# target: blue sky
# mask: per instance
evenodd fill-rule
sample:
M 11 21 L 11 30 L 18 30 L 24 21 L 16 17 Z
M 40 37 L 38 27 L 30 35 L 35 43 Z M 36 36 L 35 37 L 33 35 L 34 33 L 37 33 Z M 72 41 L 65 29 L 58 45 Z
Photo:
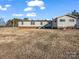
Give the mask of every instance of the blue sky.
M 49 19 L 54 18 L 54 17 L 63 15 L 67 13 L 69 13 L 74 10 L 75 10 L 79 11 L 79 0 L 0 0 L 0 17 L 3 17 L 5 21 L 6 21 L 13 18 L 25 18 L 29 17 L 27 18 L 40 19 Z

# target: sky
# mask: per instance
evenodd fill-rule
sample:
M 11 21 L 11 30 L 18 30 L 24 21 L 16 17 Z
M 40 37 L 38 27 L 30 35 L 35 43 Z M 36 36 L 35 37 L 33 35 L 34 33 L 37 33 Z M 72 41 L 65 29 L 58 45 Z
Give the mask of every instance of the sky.
M 13 18 L 22 18 L 23 20 L 23 18 L 38 19 L 51 19 L 56 17 L 61 16 L 68 13 L 73 12 L 71 11 L 75 10 L 79 11 L 79 0 L 0 0 L 0 17 L 4 18 L 5 22 L 6 21 Z

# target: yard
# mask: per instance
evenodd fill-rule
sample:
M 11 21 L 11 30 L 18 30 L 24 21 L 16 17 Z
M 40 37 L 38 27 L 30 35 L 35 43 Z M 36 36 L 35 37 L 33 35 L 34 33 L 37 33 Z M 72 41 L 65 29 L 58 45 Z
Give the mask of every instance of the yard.
M 79 30 L 74 30 L 76 29 L 72 30 L 68 29 L 69 30 L 60 30 L 46 29 L 47 30 L 43 29 L 27 29 L 11 28 L 0 28 L 0 59 L 79 59 Z

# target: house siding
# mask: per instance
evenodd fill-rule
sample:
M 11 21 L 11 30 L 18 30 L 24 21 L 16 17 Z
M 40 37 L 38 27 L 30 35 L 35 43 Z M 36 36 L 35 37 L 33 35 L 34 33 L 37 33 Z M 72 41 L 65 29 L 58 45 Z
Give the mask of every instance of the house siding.
M 52 22 L 52 28 L 57 28 L 57 19 L 53 19 Z
M 23 25 L 21 20 L 19 23 L 18 21 L 18 27 L 38 27 L 39 28 L 45 26 L 47 24 L 49 23 L 47 21 L 34 21 L 34 24 L 31 24 L 31 21 L 23 22 Z M 42 22 L 42 24 L 40 23 Z
M 79 30 L 79 19 L 77 19 L 76 25 L 76 29 L 77 27 Z
M 65 16 L 58 18 L 56 24 L 57 22 L 57 28 L 61 28 L 72 27 L 74 28 L 76 24 L 76 19 L 71 17 Z M 65 21 L 60 22 L 60 19 L 64 19 Z M 68 21 L 71 20 L 70 19 L 75 21 L 73 22 Z
M 27 27 L 28 28 L 29 27 L 34 28 L 32 27 L 37 28 L 79 28 L 79 20 L 76 20 L 78 19 L 73 17 L 67 16 L 66 15 L 64 16 L 58 17 L 54 19 L 51 21 L 43 21 L 45 20 L 40 21 L 42 20 L 38 21 L 37 20 L 31 21 L 19 21 L 18 23 L 18 27 Z M 34 22 L 33 24 L 31 23 Z M 61 20 L 61 21 L 60 22 L 60 20 Z

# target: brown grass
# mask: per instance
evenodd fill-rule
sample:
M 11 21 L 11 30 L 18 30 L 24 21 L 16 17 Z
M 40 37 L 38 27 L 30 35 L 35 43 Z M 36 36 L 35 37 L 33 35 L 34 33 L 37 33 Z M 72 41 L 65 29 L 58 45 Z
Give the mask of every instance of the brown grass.
M 48 29 L 50 30 L 40 29 L 41 30 L 37 29 L 27 29 L 11 28 L 0 28 L 0 59 L 79 59 L 79 30 L 54 30 L 52 29 L 53 30 Z

